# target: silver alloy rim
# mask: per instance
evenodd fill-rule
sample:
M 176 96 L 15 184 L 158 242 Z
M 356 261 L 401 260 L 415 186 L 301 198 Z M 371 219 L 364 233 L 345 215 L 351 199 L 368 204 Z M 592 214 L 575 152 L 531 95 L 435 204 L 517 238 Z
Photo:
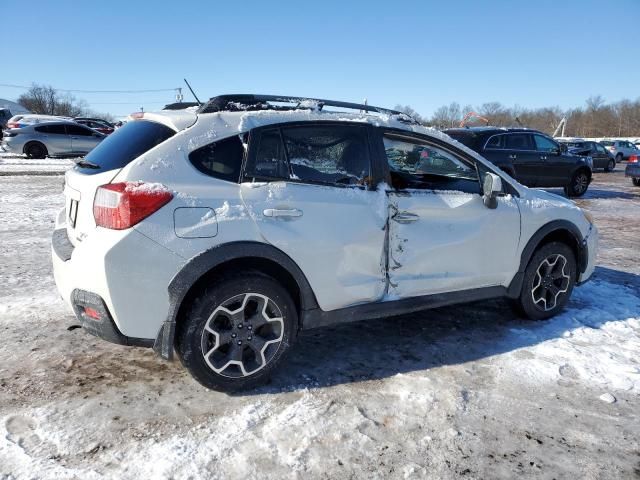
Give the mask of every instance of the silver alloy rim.
M 284 323 L 280 309 L 269 297 L 255 293 L 243 293 L 230 298 L 220 304 L 208 318 L 203 330 L 201 343 L 203 356 L 208 366 L 217 374 L 231 378 L 240 378 L 254 374 L 266 366 L 276 353 L 283 339 Z
M 587 187 L 588 181 L 587 177 L 585 174 L 581 174 L 576 177 L 575 188 L 574 187 L 575 192 L 579 194 L 585 191 Z
M 554 254 L 543 260 L 536 271 L 536 275 L 534 279 L 534 283 L 531 291 L 532 299 L 535 305 L 545 311 L 549 311 L 555 308 L 557 304 L 559 296 L 567 292 L 570 284 L 570 275 L 566 273 L 567 259 L 562 255 L 558 254 Z

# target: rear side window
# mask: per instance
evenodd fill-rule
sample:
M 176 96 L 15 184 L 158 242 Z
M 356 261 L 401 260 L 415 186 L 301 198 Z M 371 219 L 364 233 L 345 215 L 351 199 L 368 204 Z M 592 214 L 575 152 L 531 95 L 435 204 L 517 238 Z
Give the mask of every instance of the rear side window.
M 504 141 L 505 135 L 494 135 L 488 140 L 486 145 L 485 148 L 487 150 L 492 150 L 503 149 L 504 147 Z
M 137 120 L 128 122 L 105 139 L 85 157 L 85 164 L 93 166 L 77 167 L 82 173 L 89 174 L 99 173 L 110 170 L 123 168 L 136 158 L 173 136 L 177 132 L 166 126 L 155 122 L 144 120 Z
M 601 141 L 600 143 L 605 146 L 613 146 L 614 144 L 614 142 L 610 141 Z
M 534 150 L 533 146 L 531 143 L 529 134 L 521 134 L 516 133 L 512 134 L 505 135 L 505 149 L 524 150 Z
M 90 136 L 96 133 L 84 127 L 77 125 L 67 125 L 66 127 L 69 135 L 86 136 Z
M 236 135 L 231 137 L 215 142 L 195 150 L 189 154 L 189 160 L 200 172 L 213 177 L 233 182 L 238 182 L 242 163 L 244 155 L 244 148 L 239 136 Z
M 292 178 L 313 183 L 338 184 L 363 184 L 370 175 L 368 144 L 366 129 L 362 127 L 346 126 L 312 126 L 304 127 L 283 128 L 282 133 Z
M 55 134 L 66 135 L 67 133 L 66 128 L 65 130 L 65 125 L 43 125 L 39 126 L 33 128 L 40 133 Z

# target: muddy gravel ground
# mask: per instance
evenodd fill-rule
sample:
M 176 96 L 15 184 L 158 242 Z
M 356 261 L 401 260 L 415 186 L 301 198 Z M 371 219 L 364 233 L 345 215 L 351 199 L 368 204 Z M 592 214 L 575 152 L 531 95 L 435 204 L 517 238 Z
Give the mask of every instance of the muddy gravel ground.
M 444 308 L 407 316 L 349 324 L 304 333 L 269 386 L 234 396 L 208 391 L 192 380 L 177 360 L 171 363 L 159 360 L 151 350 L 110 345 L 85 333 L 57 296 L 51 274 L 49 244 L 54 214 L 62 205 L 61 176 L 3 176 L 0 183 L 0 479 L 65 478 L 377 478 L 640 478 L 640 192 L 619 170 L 611 174 L 598 173 L 586 196 L 576 202 L 594 215 L 601 234 L 599 261 L 593 281 L 577 289 L 566 312 L 544 324 L 518 319 L 501 300 Z

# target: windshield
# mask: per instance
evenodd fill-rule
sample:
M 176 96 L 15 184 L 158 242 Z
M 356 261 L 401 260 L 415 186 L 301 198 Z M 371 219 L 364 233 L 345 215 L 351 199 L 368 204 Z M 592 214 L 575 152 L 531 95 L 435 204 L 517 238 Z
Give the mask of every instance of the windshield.
M 83 162 L 78 163 L 76 168 L 84 174 L 93 174 L 115 169 L 121 169 L 133 160 L 174 135 L 175 131 L 159 123 L 142 120 L 137 120 L 130 122 L 118 129 L 104 140 L 86 156 Z

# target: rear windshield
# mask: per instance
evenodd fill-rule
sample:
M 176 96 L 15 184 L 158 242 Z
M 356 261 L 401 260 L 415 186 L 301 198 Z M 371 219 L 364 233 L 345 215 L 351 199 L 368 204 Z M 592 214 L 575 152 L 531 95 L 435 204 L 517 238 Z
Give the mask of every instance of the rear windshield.
M 459 130 L 450 130 L 444 132 L 454 139 L 463 144 L 469 148 L 477 151 L 478 139 L 477 135 L 471 131 Z
M 161 124 L 143 120 L 138 120 L 129 122 L 107 137 L 80 162 L 77 167 L 80 172 L 87 174 L 101 173 L 105 171 L 123 168 L 133 160 L 174 135 L 175 131 Z
M 605 146 L 613 146 L 614 144 L 614 142 L 612 141 L 601 141 L 600 143 Z

